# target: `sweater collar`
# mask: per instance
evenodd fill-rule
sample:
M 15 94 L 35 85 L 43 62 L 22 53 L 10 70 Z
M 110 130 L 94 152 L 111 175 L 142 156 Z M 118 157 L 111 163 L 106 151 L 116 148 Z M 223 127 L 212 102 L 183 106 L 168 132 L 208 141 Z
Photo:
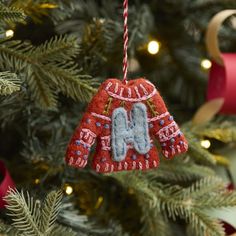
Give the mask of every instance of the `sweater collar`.
M 155 87 L 152 83 L 147 80 L 143 78 L 139 78 L 137 79 L 128 81 L 125 85 L 121 80 L 115 79 L 109 79 L 104 82 L 104 88 L 110 96 L 118 99 L 121 100 L 133 102 L 144 101 L 149 99 L 157 93 Z

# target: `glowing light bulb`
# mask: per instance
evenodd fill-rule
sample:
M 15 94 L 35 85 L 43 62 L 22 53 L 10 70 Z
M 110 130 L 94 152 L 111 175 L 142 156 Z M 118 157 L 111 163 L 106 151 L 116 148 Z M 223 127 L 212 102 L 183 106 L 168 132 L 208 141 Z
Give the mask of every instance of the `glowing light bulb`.
M 156 41 L 152 40 L 154 41 L 150 41 L 148 44 L 148 52 L 153 55 L 157 54 L 159 51 L 160 47 L 160 43 Z
M 208 140 L 202 140 L 201 142 L 201 146 L 206 149 L 209 149 L 211 145 L 211 142 Z
M 35 179 L 35 183 L 37 186 L 40 182 L 40 179 L 36 178 L 38 179 Z
M 6 31 L 5 34 L 7 38 L 13 37 L 14 35 L 14 31 L 10 29 Z
M 73 188 L 71 186 L 67 185 L 65 188 L 65 191 L 67 195 L 71 195 L 73 192 Z
M 101 24 L 104 24 L 105 23 L 105 19 L 104 18 L 100 18 L 99 20 Z
M 207 70 L 211 68 L 212 64 L 210 60 L 206 59 L 203 59 L 201 62 L 201 66 L 202 68 Z

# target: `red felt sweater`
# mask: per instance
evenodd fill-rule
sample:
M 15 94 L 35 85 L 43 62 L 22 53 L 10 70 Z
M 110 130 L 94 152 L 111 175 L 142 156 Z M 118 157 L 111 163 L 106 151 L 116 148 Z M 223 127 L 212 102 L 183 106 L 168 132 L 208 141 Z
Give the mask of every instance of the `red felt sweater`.
M 146 170 L 152 168 L 157 168 L 159 164 L 159 158 L 157 149 L 153 142 L 155 137 L 160 143 L 163 155 L 170 160 L 174 155 L 186 152 L 188 147 L 187 143 L 179 128 L 168 111 L 159 93 L 153 84 L 143 78 L 134 80 L 130 81 L 126 84 L 117 79 L 108 79 L 101 85 L 97 93 L 93 98 L 87 109 L 68 146 L 66 157 L 66 162 L 71 166 L 82 168 L 86 166 L 88 160 L 88 156 L 92 145 L 97 141 L 96 151 L 93 160 L 93 167 L 96 171 L 105 173 L 115 171 L 140 169 L 138 170 Z M 112 114 L 116 108 L 123 107 L 129 114 L 134 104 L 141 103 L 147 107 L 147 121 L 149 129 L 150 145 L 149 151 L 145 154 L 141 154 L 136 151 L 132 142 L 127 144 L 127 151 L 125 159 L 121 161 L 115 161 L 112 154 L 111 136 L 112 124 Z

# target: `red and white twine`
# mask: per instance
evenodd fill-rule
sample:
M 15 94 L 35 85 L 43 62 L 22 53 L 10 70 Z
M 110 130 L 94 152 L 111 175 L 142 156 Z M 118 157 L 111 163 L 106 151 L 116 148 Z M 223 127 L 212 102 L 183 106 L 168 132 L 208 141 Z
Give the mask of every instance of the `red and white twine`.
M 128 64 L 128 33 L 128 0 L 124 0 L 123 6 L 124 10 L 123 14 L 124 22 L 124 33 L 123 37 L 124 45 L 124 50 L 123 67 L 123 82 L 126 83 L 127 83 Z

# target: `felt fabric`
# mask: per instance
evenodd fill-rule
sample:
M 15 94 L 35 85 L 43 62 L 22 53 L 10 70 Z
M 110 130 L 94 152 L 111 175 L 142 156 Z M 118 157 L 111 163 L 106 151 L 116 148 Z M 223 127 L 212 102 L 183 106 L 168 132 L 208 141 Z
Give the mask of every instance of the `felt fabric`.
M 129 122 L 126 110 L 123 107 L 115 109 L 112 115 L 112 138 L 111 136 L 113 159 L 116 161 L 122 161 L 125 159 L 127 152 L 127 144 L 131 144 L 138 153 L 143 154 L 147 154 L 150 149 L 150 138 L 149 136 L 148 125 L 146 107 L 143 103 L 135 103 L 132 108 L 130 114 L 130 122 Z M 130 123 L 128 126 L 128 122 Z
M 135 170 L 133 169 L 145 170 L 158 167 L 159 163 L 159 157 L 157 148 L 152 144 L 155 138 L 160 142 L 163 155 L 169 159 L 173 158 L 175 155 L 186 152 L 188 147 L 187 142 L 173 118 L 169 113 L 161 96 L 152 83 L 147 80 L 140 78 L 124 84 L 119 79 L 108 79 L 102 84 L 90 103 L 87 110 L 69 143 L 66 154 L 66 162 L 71 166 L 79 168 L 85 167 L 87 163 L 90 150 L 93 144 L 97 141 L 96 150 L 92 165 L 97 172 L 109 172 L 125 170 Z

